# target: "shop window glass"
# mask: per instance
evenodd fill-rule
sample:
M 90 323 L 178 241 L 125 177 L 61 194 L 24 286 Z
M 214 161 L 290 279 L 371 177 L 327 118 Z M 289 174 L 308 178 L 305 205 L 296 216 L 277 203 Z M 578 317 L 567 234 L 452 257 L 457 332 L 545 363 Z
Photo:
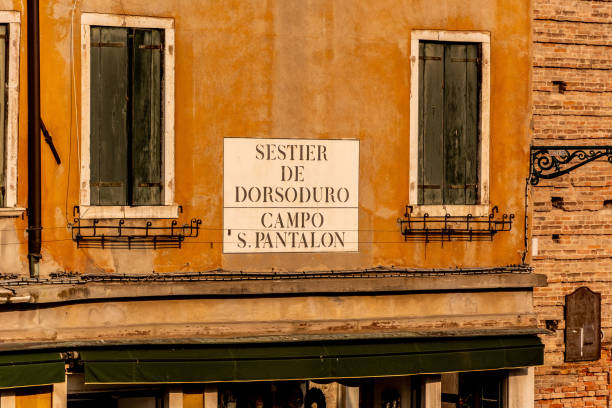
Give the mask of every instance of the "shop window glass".
M 490 371 L 486 372 L 453 373 L 442 375 L 442 408 L 504 408 L 504 386 L 507 375 L 506 371 Z

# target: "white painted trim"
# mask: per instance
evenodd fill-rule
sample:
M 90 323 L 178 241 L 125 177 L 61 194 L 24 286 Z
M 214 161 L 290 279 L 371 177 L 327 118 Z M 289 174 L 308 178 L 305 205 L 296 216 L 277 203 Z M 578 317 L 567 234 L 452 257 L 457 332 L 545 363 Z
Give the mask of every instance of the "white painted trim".
M 172 387 L 165 392 L 164 397 L 164 408 L 183 408 L 183 395 L 182 388 Z
M 79 206 L 79 217 L 82 219 L 121 219 L 140 218 L 163 219 L 178 218 L 179 212 L 178 205 L 172 205 L 168 206 Z
M 20 15 L 21 15 L 19 11 L 0 10 L 0 22 L 3 23 L 20 23 Z
M 52 393 L 52 408 L 67 408 L 67 381 L 66 379 L 61 383 L 57 383 L 53 384 Z M 1 405 L 0 408 L 4 408 Z
M 418 41 L 422 40 L 435 41 L 460 42 L 467 42 L 490 43 L 490 33 L 483 31 L 456 31 L 434 30 L 413 30 L 411 33 L 411 41 Z
M 338 401 L 337 408 L 359 408 L 359 386 L 346 386 L 339 384 L 338 389 Z
M 163 182 L 163 201 L 165 205 L 170 205 L 174 204 L 175 168 L 175 125 L 174 121 L 175 105 L 175 46 L 174 29 L 165 29 L 165 36 L 164 67 L 164 116 L 163 120 L 164 130 L 164 137 L 162 143 L 162 147 L 164 152 L 163 163 L 163 173 L 164 177 Z
M 441 379 L 440 375 L 427 375 L 422 378 L 421 391 L 421 408 L 441 408 Z
M 20 211 L 17 207 L 18 167 L 18 148 L 19 126 L 19 73 L 20 51 L 20 12 L 16 11 L 0 11 L 0 23 L 8 23 L 8 28 L 9 42 L 7 51 L 9 59 L 8 64 L 7 96 L 6 141 L 5 151 L 6 157 L 6 185 L 5 208 L 15 211 Z
M 178 218 L 178 206 L 174 203 L 175 169 L 175 50 L 174 19 L 167 18 L 91 13 L 82 13 L 81 18 L 81 133 L 80 196 L 81 218 Z M 140 206 L 136 207 L 120 206 L 97 207 L 90 206 L 90 69 L 90 29 L 91 25 L 98 26 L 147 28 L 155 28 L 164 29 L 164 70 L 163 133 L 162 145 L 163 149 L 163 177 L 162 206 Z M 84 214 L 102 214 L 105 216 L 93 216 L 85 217 Z
M 97 13 L 82 13 L 81 18 L 81 24 L 91 26 L 129 27 L 134 28 L 149 28 L 174 29 L 174 19 L 172 18 L 153 17 L 145 16 L 124 15 Z
M 25 208 L 19 207 L 4 207 L 0 208 L 0 217 L 18 217 L 22 215 L 26 210 Z
M 83 24 L 81 26 L 81 135 L 80 182 L 80 206 L 86 206 L 90 204 L 90 91 L 90 63 L 90 26 Z
M 2 392 L 0 395 L 0 407 L 3 408 L 15 408 L 16 404 L 15 399 L 15 392 L 13 391 L 10 391 L 6 392 Z
M 417 216 L 423 216 L 426 212 L 429 216 L 436 217 L 442 217 L 447 214 L 454 215 L 465 215 L 470 214 L 473 216 L 484 216 L 489 214 L 489 205 L 484 204 L 482 205 L 419 205 L 413 206 L 413 210 L 412 215 Z
M 506 408 L 534 408 L 534 386 L 534 367 L 527 367 L 524 368 L 509 370 L 508 374 L 506 390 Z
M 411 32 L 411 55 L 410 59 L 411 71 L 410 114 L 410 149 L 409 188 L 409 202 L 413 207 L 414 215 L 420 215 L 427 213 L 433 216 L 443 216 L 448 212 L 453 215 L 464 215 L 471 214 L 475 216 L 487 215 L 489 211 L 489 162 L 490 138 L 490 32 L 446 31 L 416 30 Z M 454 42 L 474 42 L 481 43 L 482 53 L 481 74 L 482 72 L 480 103 L 481 114 L 480 127 L 480 150 L 479 205 L 455 206 L 437 206 L 433 205 L 423 206 L 418 206 L 418 146 L 419 80 L 419 42 L 424 40 Z
M 204 408 L 217 408 L 218 404 L 218 390 L 216 384 L 206 384 L 204 392 Z

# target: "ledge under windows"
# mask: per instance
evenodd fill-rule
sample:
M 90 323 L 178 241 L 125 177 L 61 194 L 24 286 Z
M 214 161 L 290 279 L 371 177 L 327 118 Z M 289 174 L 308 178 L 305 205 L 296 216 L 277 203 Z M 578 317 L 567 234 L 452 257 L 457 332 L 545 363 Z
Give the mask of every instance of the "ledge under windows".
M 179 214 L 179 205 L 151 206 L 89 206 L 81 205 L 79 208 L 79 217 L 82 219 L 167 219 L 178 218 Z
M 454 216 L 466 216 L 470 214 L 475 217 L 486 216 L 490 213 L 490 208 L 488 204 L 481 204 L 477 205 L 412 205 L 412 215 L 417 216 L 423 216 L 426 214 L 433 217 L 443 217 L 447 214 L 450 214 Z
M 17 217 L 22 216 L 22 215 L 26 210 L 25 208 L 17 207 L 3 207 L 5 208 L 0 208 L 0 218 L 7 217 Z

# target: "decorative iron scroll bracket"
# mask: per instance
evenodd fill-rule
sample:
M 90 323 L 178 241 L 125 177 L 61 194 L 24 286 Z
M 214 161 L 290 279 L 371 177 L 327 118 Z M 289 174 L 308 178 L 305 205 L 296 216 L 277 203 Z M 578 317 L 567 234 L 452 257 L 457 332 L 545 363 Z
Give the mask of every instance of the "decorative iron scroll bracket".
M 404 215 L 404 219 L 397 219 L 400 226 L 400 230 L 406 241 L 411 240 L 416 241 L 433 242 L 456 241 L 475 241 L 492 240 L 494 235 L 503 231 L 511 231 L 512 225 L 514 218 L 514 214 L 504 214 L 498 216 L 499 211 L 497 206 L 494 206 L 488 216 L 475 217 L 470 214 L 463 216 L 453 216 L 449 213 L 444 216 L 430 216 L 426 213 L 422 216 L 418 217 L 412 216 L 412 206 L 406 206 L 406 211 Z
M 608 162 L 612 163 L 612 146 L 603 145 L 605 146 L 531 146 L 530 169 L 530 184 L 535 186 L 539 183 L 540 179 L 552 179 L 568 173 L 575 169 L 600 158 L 607 157 Z
M 120 219 L 117 223 L 104 221 L 98 219 L 86 220 L 75 218 L 72 227 L 72 238 L 79 248 L 120 248 L 135 249 L 150 248 L 154 249 L 171 248 L 181 248 L 184 238 L 194 238 L 198 236 L 200 226 L 202 222 L 200 219 L 192 219 L 189 224 L 178 226 L 177 220 L 172 220 L 170 226 L 164 225 L 154 225 L 152 221 L 147 221 L 144 225 L 126 225 L 125 219 Z

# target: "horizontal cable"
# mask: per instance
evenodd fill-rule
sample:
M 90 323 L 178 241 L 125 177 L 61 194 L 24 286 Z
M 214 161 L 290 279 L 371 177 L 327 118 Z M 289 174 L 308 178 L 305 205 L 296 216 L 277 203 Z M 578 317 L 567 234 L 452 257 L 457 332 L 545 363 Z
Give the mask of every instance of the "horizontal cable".
M 590 24 L 604 25 L 608 25 L 612 24 L 612 22 L 587 21 L 581 20 L 560 19 L 552 18 L 545 18 L 537 17 L 532 20 L 537 21 L 548 21 L 552 22 L 569 23 Z
M 554 41 L 548 41 L 534 40 L 533 43 L 540 44 L 564 45 L 577 46 L 583 46 L 604 47 L 612 47 L 612 44 L 608 44 L 588 43 L 566 42 Z
M 418 243 L 426 243 L 423 237 L 423 241 L 417 240 L 413 240 L 405 241 L 403 236 L 398 229 L 397 232 L 399 236 L 398 241 L 380 241 L 374 240 L 344 241 L 345 244 L 395 244 Z M 192 241 L 185 241 L 181 242 L 181 245 L 201 245 L 222 244 L 226 241 L 209 240 L 196 242 Z M 26 245 L 27 241 L 22 242 L 16 242 L 0 243 L 0 246 L 17 245 Z M 43 244 L 48 243 L 68 241 L 73 241 L 73 239 L 44 240 L 42 242 Z M 444 241 L 445 245 L 451 242 L 469 242 L 467 239 L 466 240 L 454 241 Z M 472 242 L 492 242 L 488 240 L 478 240 L 475 238 Z M 246 241 L 246 244 L 256 245 L 254 241 Z M 441 242 L 439 241 L 431 241 L 426 244 L 431 244 L 435 242 Z M 265 248 L 262 246 L 258 249 L 267 249 L 267 244 Z M 308 249 L 313 247 L 309 246 L 302 249 Z M 148 238 L 154 238 L 151 234 Z M 349 252 L 347 251 L 337 251 L 340 252 Z M 254 250 L 259 248 L 250 248 Z M 322 246 L 319 248 L 326 248 Z M 302 247 L 295 247 L 301 249 Z M 288 250 L 287 253 L 291 253 Z
M 576 93 L 594 93 L 599 94 L 608 93 L 612 93 L 612 90 L 587 90 L 569 89 L 565 89 L 562 93 L 555 90 L 533 89 L 532 90 L 533 92 L 552 93 L 557 94 Z
M 576 67 L 564 66 L 542 65 L 535 65 L 531 66 L 534 68 L 555 69 L 561 69 L 582 70 L 597 70 L 608 71 L 612 70 L 612 67 L 601 68 L 593 67 Z
M 583 114 L 577 114 L 571 113 L 573 114 L 557 113 L 532 113 L 533 116 L 563 116 L 570 117 L 568 116 L 581 117 L 587 117 L 612 118 L 612 114 L 608 115 Z

